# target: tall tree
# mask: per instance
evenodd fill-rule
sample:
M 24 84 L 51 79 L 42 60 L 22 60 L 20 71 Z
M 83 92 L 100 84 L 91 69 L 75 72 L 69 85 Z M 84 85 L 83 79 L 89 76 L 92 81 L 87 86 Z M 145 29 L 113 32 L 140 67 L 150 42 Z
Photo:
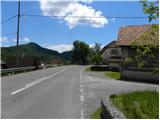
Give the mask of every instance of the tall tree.
M 100 52 L 101 48 L 101 44 L 97 43 L 94 43 L 96 44 L 92 47 L 90 49 L 89 59 L 91 64 L 100 64 L 101 60 L 102 60 Z
M 84 42 L 77 40 L 76 41 L 75 40 L 73 44 L 72 57 L 72 61 L 75 63 L 80 64 L 84 64 L 82 65 L 87 64 L 87 60 L 89 52 L 89 45 L 88 45 Z

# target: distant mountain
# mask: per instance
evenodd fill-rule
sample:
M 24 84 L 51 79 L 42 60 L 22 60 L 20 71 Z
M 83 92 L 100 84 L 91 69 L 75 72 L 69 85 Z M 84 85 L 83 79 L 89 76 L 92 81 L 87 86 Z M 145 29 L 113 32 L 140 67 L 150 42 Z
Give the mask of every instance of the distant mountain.
M 71 54 L 67 52 L 65 52 L 61 54 L 59 52 L 45 48 L 42 47 L 35 43 L 31 42 L 31 43 L 20 45 L 19 46 L 19 56 L 22 57 L 27 56 L 32 57 L 36 57 L 40 58 L 41 61 L 49 63 L 47 62 L 51 62 L 49 61 L 53 60 L 53 58 L 57 58 L 61 59 L 65 61 L 66 59 L 67 61 L 69 57 L 67 56 Z M 10 47 L 1 47 L 1 58 L 4 62 L 5 61 L 10 57 L 15 57 L 16 55 L 16 46 L 12 46 Z
M 72 56 L 72 51 L 66 51 L 62 53 L 61 54 L 62 58 L 63 58 L 70 61 Z

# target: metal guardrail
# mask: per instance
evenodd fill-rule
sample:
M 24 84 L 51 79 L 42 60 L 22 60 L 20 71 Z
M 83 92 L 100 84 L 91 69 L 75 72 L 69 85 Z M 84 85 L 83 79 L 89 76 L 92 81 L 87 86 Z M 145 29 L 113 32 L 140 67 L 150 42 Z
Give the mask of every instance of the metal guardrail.
M 16 72 L 26 70 L 31 70 L 35 69 L 35 66 L 28 66 L 30 67 L 25 67 L 13 68 L 5 69 L 1 69 L 1 73 L 3 73 Z
M 26 70 L 31 70 L 35 69 L 35 66 L 27 66 L 29 67 L 25 67 L 11 68 L 5 69 L 1 69 L 1 73 L 5 73 L 16 72 Z M 59 66 L 61 65 L 57 65 L 53 64 L 55 65 L 51 64 L 47 64 L 46 66 L 43 66 L 47 68 L 50 67 L 54 67 Z M 39 69 L 43 69 L 44 68 L 41 66 L 39 66 Z

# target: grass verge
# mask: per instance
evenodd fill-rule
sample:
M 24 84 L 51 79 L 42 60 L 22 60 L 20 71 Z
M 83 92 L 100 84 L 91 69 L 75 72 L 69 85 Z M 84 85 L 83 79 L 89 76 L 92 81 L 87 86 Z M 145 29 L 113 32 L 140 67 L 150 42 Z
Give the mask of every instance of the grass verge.
M 106 73 L 105 71 L 105 76 L 115 79 L 118 79 L 116 80 L 120 79 L 120 72 L 116 72 L 108 71 Z
M 110 98 L 114 105 L 117 106 L 128 119 L 158 119 L 159 117 L 159 93 L 155 91 L 135 91 L 137 92 L 132 92 L 128 94 L 116 95 L 112 95 Z
M 88 72 L 92 71 L 90 67 L 88 69 L 87 67 L 84 71 Z
M 91 115 L 91 119 L 101 119 L 100 114 L 101 114 L 101 110 L 103 109 L 99 108 Z

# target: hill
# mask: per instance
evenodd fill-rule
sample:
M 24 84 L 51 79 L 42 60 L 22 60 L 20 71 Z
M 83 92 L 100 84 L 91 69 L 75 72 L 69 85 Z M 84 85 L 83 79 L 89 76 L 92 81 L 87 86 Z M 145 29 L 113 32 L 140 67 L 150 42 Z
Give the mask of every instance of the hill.
M 63 58 L 70 61 L 71 60 L 72 52 L 73 51 L 66 51 L 62 53 L 61 54 L 62 58 Z
M 41 61 L 47 63 L 48 63 L 55 58 L 57 58 L 63 60 L 63 61 L 68 60 L 68 54 L 67 52 L 60 54 L 59 52 L 45 48 L 42 47 L 35 43 L 31 42 L 31 43 L 20 45 L 19 46 L 19 56 L 22 57 L 27 56 L 32 57 L 36 57 L 40 58 Z M 16 46 L 12 46 L 10 47 L 1 47 L 1 58 L 4 62 L 5 61 L 10 57 L 15 57 L 16 55 Z

